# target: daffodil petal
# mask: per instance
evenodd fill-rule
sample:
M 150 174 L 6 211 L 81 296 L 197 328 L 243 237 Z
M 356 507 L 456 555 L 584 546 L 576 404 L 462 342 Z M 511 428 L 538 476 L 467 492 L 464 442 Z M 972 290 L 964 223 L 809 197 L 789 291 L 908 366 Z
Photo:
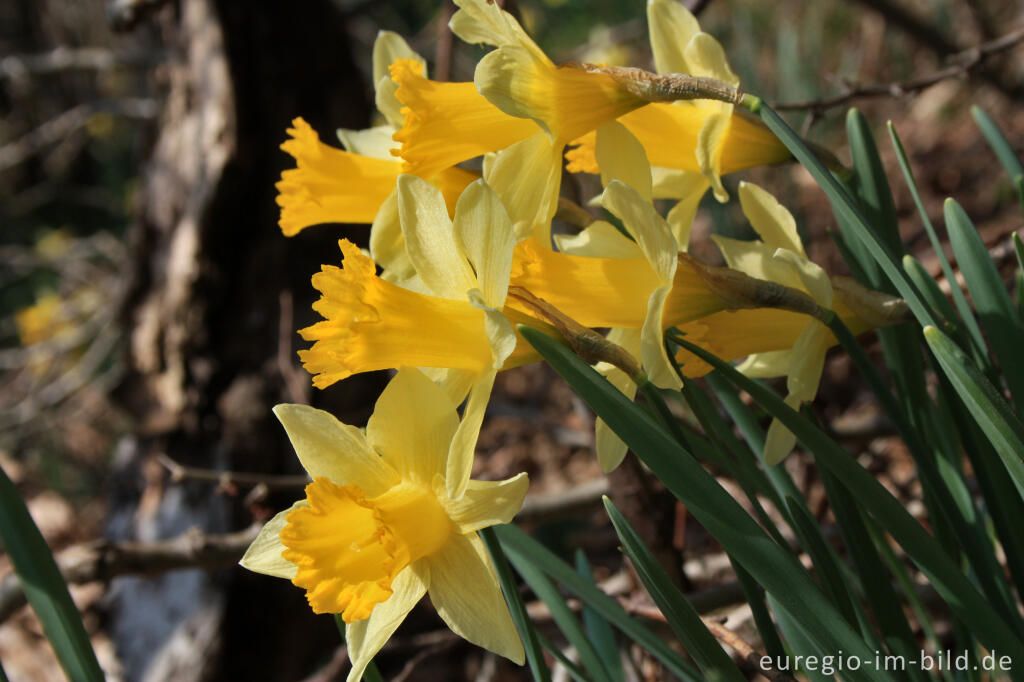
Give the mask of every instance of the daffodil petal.
M 618 258 L 643 258 L 643 253 L 635 242 L 624 235 L 615 226 L 605 221 L 596 221 L 576 235 L 555 235 L 554 239 L 559 251 L 571 255 L 587 257 Z
M 498 47 L 517 45 L 529 49 L 537 59 L 551 63 L 540 49 L 526 33 L 512 15 L 502 9 L 497 3 L 486 0 L 456 0 L 455 4 L 460 8 L 452 17 L 449 26 L 455 35 L 465 42 L 472 44 L 486 44 Z
M 477 286 L 476 278 L 468 262 L 458 247 L 441 191 L 420 178 L 403 174 L 398 180 L 398 209 L 407 253 L 418 274 L 434 295 L 451 299 L 462 299 L 466 291 Z
M 398 85 L 390 78 L 389 66 L 399 59 L 413 60 L 426 67 L 425 60 L 408 46 L 405 40 L 399 34 L 389 31 L 380 31 L 373 45 L 373 82 L 376 88 L 376 104 L 377 108 L 393 128 L 402 128 L 404 117 L 401 112 L 402 104 L 394 95 Z
M 774 378 L 788 374 L 793 354 L 791 349 L 776 351 L 769 351 L 751 354 L 741 363 L 737 365 L 736 369 L 745 375 L 752 378 Z
M 400 476 L 403 480 L 413 480 L 425 486 L 431 486 L 435 476 L 445 474 L 448 451 L 459 423 L 455 405 L 444 390 L 415 368 L 402 368 L 390 381 L 378 399 L 366 428 L 366 440 Z
M 420 367 L 419 370 L 432 381 L 444 389 L 453 404 L 458 405 L 464 401 L 477 375 L 477 372 L 466 370 L 448 368 L 426 367 Z
M 390 279 L 403 280 L 415 275 L 415 269 L 406 252 L 398 211 L 397 189 L 391 193 L 382 204 L 371 226 L 369 242 L 369 249 L 371 256 L 383 269 Z
M 553 146 L 544 133 L 539 132 L 512 145 L 485 161 L 483 176 L 485 181 L 498 196 L 505 207 L 513 224 L 514 240 L 519 241 L 532 235 L 545 247 L 550 247 L 550 223 L 556 212 L 561 178 L 561 149 Z
M 645 200 L 638 192 L 618 180 L 614 180 L 606 187 L 602 201 L 604 206 L 623 221 L 662 282 L 671 282 L 676 269 L 678 248 L 665 220 L 657 213 L 649 199 Z
M 493 369 L 501 369 L 505 362 L 515 349 L 517 342 L 517 337 L 513 326 L 500 309 L 493 308 L 487 305 L 478 289 L 471 289 L 467 294 L 471 304 L 484 311 L 485 317 L 485 331 L 492 351 Z
M 804 288 L 811 296 L 819 306 L 831 308 L 833 297 L 833 289 L 827 273 L 822 268 L 805 257 L 785 248 L 779 248 L 773 253 L 773 258 L 787 264 L 799 278 Z
M 647 17 L 649 26 L 650 42 L 654 58 L 655 68 L 658 73 L 692 73 L 691 67 L 685 55 L 685 47 L 696 34 L 700 32 L 700 27 L 696 18 L 678 0 L 647 0 Z
M 618 435 L 601 419 L 597 418 L 595 422 L 595 448 L 598 462 L 603 472 L 608 473 L 618 467 L 626 455 L 628 448 Z M 636 393 L 636 383 L 624 372 L 615 366 L 605 363 L 599 363 L 596 368 L 607 380 L 628 398 L 632 400 Z M 614 328 L 607 334 L 607 340 L 617 344 L 636 357 L 640 356 L 642 341 L 640 329 Z
M 715 197 L 720 203 L 728 200 L 728 194 L 722 185 L 721 176 L 722 171 L 721 164 L 722 148 L 731 124 L 731 112 L 713 112 L 704 122 L 699 132 L 695 151 L 699 167 L 713 189 Z
M 680 183 L 681 192 L 677 195 L 680 200 L 669 212 L 665 218 L 672 234 L 676 240 L 679 251 L 684 252 L 688 250 L 688 243 L 693 222 L 701 200 L 710 186 L 706 178 L 699 174 L 680 172 L 684 177 Z
M 491 369 L 480 374 L 470 390 L 459 427 L 452 441 L 447 460 L 446 484 L 448 497 L 453 500 L 458 500 L 463 496 L 469 480 L 478 437 L 496 375 L 496 370 Z
M 282 542 L 280 536 L 281 529 L 287 524 L 287 517 L 290 512 L 302 506 L 307 506 L 308 502 L 304 499 L 294 503 L 291 507 L 278 513 L 263 526 L 255 539 L 250 545 L 239 563 L 242 567 L 255 572 L 271 576 L 292 580 L 298 571 L 298 566 L 283 558 L 281 554 L 286 548 Z
M 799 400 L 806 402 L 813 400 L 817 393 L 831 336 L 830 331 L 822 323 L 812 319 L 792 347 L 792 360 L 787 379 L 787 389 L 790 395 Z
M 395 131 L 395 126 L 388 124 L 361 130 L 340 129 L 336 131 L 339 140 L 348 152 L 369 157 L 394 161 L 393 155 L 389 151 L 397 146 L 392 137 Z
M 763 242 L 774 251 L 778 248 L 784 248 L 806 257 L 803 246 L 798 234 L 795 220 L 790 212 L 769 193 L 753 183 L 741 182 L 738 190 L 742 211 L 754 229 L 760 236 Z
M 665 348 L 664 337 L 663 316 L 666 300 L 672 287 L 668 285 L 659 288 L 652 292 L 648 302 L 648 310 L 641 333 L 642 337 L 641 356 L 644 369 L 647 373 L 650 380 L 657 386 L 664 388 L 678 389 L 682 384 L 669 359 Z
M 440 616 L 455 633 L 473 643 L 522 664 L 525 657 L 521 641 L 510 616 L 493 568 L 481 541 L 474 535 L 457 535 L 439 552 L 429 558 L 431 575 L 429 595 Z
M 529 486 L 529 481 L 525 472 L 511 478 L 500 481 L 482 481 L 470 480 L 461 499 L 455 501 L 442 499 L 446 512 L 456 526 L 458 533 L 464 535 L 494 525 L 509 523 L 521 508 Z
M 291 404 L 279 404 L 272 410 L 284 427 L 300 462 L 311 478 L 326 477 L 340 485 L 358 485 L 368 496 L 374 496 L 395 485 L 399 480 L 398 474 L 374 452 L 359 429 L 342 423 L 329 413 L 305 405 Z
M 644 199 L 650 202 L 652 195 L 652 181 L 650 165 L 642 145 L 622 124 L 614 121 L 599 128 L 596 134 L 595 153 L 601 172 L 602 185 L 607 185 L 613 180 L 619 180 L 635 190 Z
M 414 563 L 402 570 L 391 583 L 392 596 L 385 601 L 376 605 L 369 618 L 351 623 L 346 626 L 346 641 L 352 666 L 347 678 L 347 682 L 359 682 L 367 666 L 427 591 L 431 579 L 427 561 L 423 560 Z
M 685 58 L 691 69 L 689 73 L 693 75 L 714 78 L 735 87 L 739 86 L 739 79 L 729 66 L 722 46 L 716 39 L 704 32 L 698 32 L 685 43 Z
M 798 275 L 785 263 L 775 258 L 774 254 L 776 249 L 760 241 L 748 241 L 734 239 L 712 234 L 712 239 L 723 255 L 729 267 L 742 272 L 754 278 L 777 283 L 786 286 L 802 290 L 803 283 Z
M 455 236 L 476 272 L 476 279 L 485 305 L 499 310 L 504 306 L 516 240 L 508 214 L 499 197 L 484 181 L 480 180 L 469 185 L 458 199 L 454 223 Z
M 796 436 L 776 418 L 772 420 L 767 433 L 762 456 L 767 466 L 774 466 L 780 464 L 792 450 L 796 443 Z M 801 401 L 791 396 L 787 396 L 785 403 L 794 409 L 799 409 Z

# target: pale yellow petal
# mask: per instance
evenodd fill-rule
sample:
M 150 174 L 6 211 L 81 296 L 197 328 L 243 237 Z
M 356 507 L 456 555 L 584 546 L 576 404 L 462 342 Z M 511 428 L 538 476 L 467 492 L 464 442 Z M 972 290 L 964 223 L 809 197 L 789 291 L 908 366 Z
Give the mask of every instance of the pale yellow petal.
M 399 482 L 398 474 L 374 452 L 359 429 L 342 423 L 329 413 L 305 405 L 289 404 L 279 404 L 272 410 L 284 427 L 300 462 L 311 478 L 326 477 L 338 485 L 357 485 L 369 496 L 376 496 Z
M 480 180 L 469 185 L 460 197 L 457 204 L 454 225 L 456 239 L 475 270 L 478 287 L 486 306 L 501 309 L 505 301 L 516 240 L 508 213 L 498 196 L 484 181 Z
M 653 181 L 652 196 L 656 199 L 680 199 L 698 194 L 702 196 L 709 185 L 705 177 L 696 170 L 690 171 L 673 168 L 655 167 L 651 168 Z
M 550 223 L 556 211 L 561 178 L 561 148 L 552 146 L 545 133 L 539 132 L 498 153 L 487 161 L 484 168 L 484 180 L 498 196 L 506 209 L 512 222 L 516 242 L 533 235 L 545 247 L 550 247 Z
M 752 378 L 771 378 L 788 375 L 793 352 L 788 349 L 777 351 L 769 351 L 751 354 L 741 363 L 737 365 L 736 369 L 745 375 Z
M 465 399 L 477 375 L 477 372 L 457 369 L 432 367 L 419 367 L 420 371 L 446 391 L 453 405 L 460 405 Z
M 455 4 L 460 8 L 453 16 L 449 25 L 454 34 L 465 42 L 472 44 L 486 44 L 498 47 L 511 46 L 520 46 L 526 48 L 539 60 L 551 63 L 540 49 L 526 33 L 512 15 L 505 11 L 495 2 L 487 0 L 456 0 Z
M 652 183 L 651 168 L 642 145 L 622 124 L 613 121 L 598 129 L 596 134 L 595 153 L 601 172 L 602 185 L 606 186 L 613 180 L 618 180 L 632 188 L 645 200 L 650 201 L 652 197 Z
M 727 83 L 735 87 L 739 87 L 739 79 L 729 66 L 722 46 L 716 39 L 706 33 L 700 32 L 695 35 L 686 43 L 685 54 L 687 62 L 693 69 L 689 72 L 693 75 L 713 78 Z
M 728 194 L 722 185 L 721 176 L 722 170 L 721 163 L 722 151 L 731 123 L 731 112 L 713 112 L 704 122 L 699 132 L 695 151 L 699 167 L 713 189 L 715 197 L 720 203 L 728 200 Z
M 627 454 L 628 447 L 601 418 L 596 418 L 595 423 L 595 448 L 598 462 L 604 472 L 607 473 L 617 468 Z M 635 382 L 622 370 L 606 363 L 600 363 L 597 368 L 607 380 L 630 400 L 634 398 L 637 388 Z M 609 341 L 617 344 L 636 357 L 640 355 L 642 342 L 640 330 L 616 328 L 610 331 L 606 337 Z
M 668 357 L 663 338 L 664 330 L 662 322 L 666 299 L 671 289 L 671 285 L 660 287 L 652 292 L 648 304 L 648 310 L 642 330 L 642 342 L 641 357 L 644 369 L 647 373 L 650 381 L 660 388 L 678 389 L 682 384 Z
M 371 226 L 369 242 L 370 256 L 385 270 L 383 277 L 389 281 L 404 280 L 416 275 L 415 269 L 405 250 L 405 244 L 398 212 L 398 202 L 397 189 L 387 197 L 381 206 Z
M 484 481 L 470 480 L 462 498 L 456 501 L 442 499 L 441 501 L 449 517 L 455 523 L 458 533 L 465 535 L 490 526 L 509 523 L 521 508 L 529 486 L 529 481 L 525 472 L 512 478 L 500 481 Z
M 796 442 L 796 436 L 777 419 L 773 419 L 767 433 L 762 456 L 767 466 L 774 466 L 780 464 L 792 450 Z M 787 396 L 785 403 L 794 409 L 799 409 L 801 401 L 791 396 Z
M 806 257 L 806 255 L 799 237 L 795 220 L 790 212 L 769 193 L 753 183 L 740 182 L 738 192 L 742 210 L 753 228 L 761 237 L 762 241 L 773 250 L 777 248 L 784 248 Z
M 246 551 L 239 564 L 248 570 L 267 575 L 292 580 L 295 576 L 298 570 L 296 565 L 282 557 L 282 553 L 286 548 L 280 537 L 281 530 L 287 523 L 287 515 L 296 508 L 307 505 L 306 499 L 295 502 L 290 508 L 278 513 L 263 526 L 255 539 Z
M 463 496 L 469 481 L 478 438 L 496 375 L 496 370 L 491 369 L 480 374 L 470 389 L 460 425 L 452 441 L 447 460 L 446 485 L 448 497 L 453 500 L 458 500 Z
M 473 643 L 503 656 L 521 665 L 525 657 L 521 641 L 511 618 L 494 570 L 481 540 L 474 535 L 456 535 L 441 551 L 429 558 L 431 575 L 429 595 L 438 613 L 453 632 Z
M 676 269 L 678 248 L 665 220 L 657 213 L 649 199 L 645 200 L 633 189 L 617 180 L 613 180 L 606 188 L 602 200 L 604 207 L 621 219 L 643 253 L 662 282 L 671 282 Z
M 803 289 L 807 291 L 819 306 L 831 308 L 833 297 L 832 286 L 827 273 L 822 268 L 805 257 L 785 248 L 779 248 L 774 252 L 773 257 L 778 260 L 787 264 L 799 278 L 803 285 Z
M 402 103 L 396 98 L 394 93 L 398 86 L 391 78 L 389 68 L 397 59 L 409 59 L 420 63 L 425 69 L 426 63 L 424 59 L 409 47 L 405 40 L 399 34 L 389 31 L 379 31 L 373 47 L 373 80 L 376 90 L 376 107 L 393 128 L 402 128 L 404 117 L 401 112 Z M 392 147 L 397 146 L 392 142 Z
M 399 147 L 392 137 L 397 128 L 390 124 L 360 130 L 338 129 L 336 132 L 340 142 L 348 152 L 369 157 L 394 161 L 391 149 Z
M 691 73 L 691 67 L 685 55 L 685 47 L 700 30 L 697 19 L 677 0 L 647 0 L 647 17 L 649 26 L 650 42 L 654 58 L 655 68 L 658 73 Z
M 495 370 L 501 369 L 518 344 L 515 329 L 509 320 L 504 315 L 502 309 L 494 308 L 486 304 L 479 289 L 472 289 L 467 293 L 470 303 L 484 312 L 485 316 L 485 331 L 492 353 L 492 366 Z
M 420 178 L 408 175 L 401 175 L 398 180 L 398 208 L 406 251 L 420 277 L 434 295 L 451 299 L 463 299 L 466 291 L 476 286 L 476 278 L 467 260 L 458 247 L 441 191 Z
M 831 335 L 827 327 L 816 320 L 811 320 L 792 347 L 792 359 L 787 380 L 787 389 L 790 395 L 799 401 L 810 402 L 816 396 L 822 373 Z
M 403 480 L 412 480 L 426 486 L 431 486 L 436 475 L 444 476 L 449 447 L 459 424 L 456 406 L 445 391 L 415 368 L 402 368 L 391 380 L 378 399 L 366 429 L 367 440 L 391 467 L 396 470 Z
M 429 566 L 424 559 L 407 567 L 396 576 L 391 585 L 393 592 L 392 596 L 375 607 L 369 618 L 351 623 L 346 626 L 346 642 L 352 666 L 347 678 L 347 682 L 359 682 L 367 666 L 426 592 L 430 582 Z
M 672 234 L 676 240 L 679 251 L 687 251 L 692 225 L 701 201 L 709 186 L 707 179 L 700 174 L 683 172 L 686 184 L 679 188 L 685 190 L 678 195 L 680 199 L 667 215 L 666 220 Z
M 596 221 L 576 235 L 555 235 L 554 240 L 560 252 L 577 256 L 611 258 L 642 258 L 643 254 L 635 242 L 627 237 L 616 227 L 605 221 Z
M 769 281 L 802 290 L 803 284 L 800 278 L 788 265 L 773 257 L 776 249 L 760 241 L 744 241 L 712 234 L 712 239 L 721 251 L 729 267 L 758 279 Z

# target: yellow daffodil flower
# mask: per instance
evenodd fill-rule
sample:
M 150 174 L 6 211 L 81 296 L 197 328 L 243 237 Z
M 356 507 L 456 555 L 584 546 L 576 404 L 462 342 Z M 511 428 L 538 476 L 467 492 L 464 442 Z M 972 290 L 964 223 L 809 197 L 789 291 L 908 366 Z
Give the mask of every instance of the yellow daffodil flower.
M 734 110 L 734 104 L 708 99 L 697 99 L 665 103 L 654 103 L 626 114 L 619 119 L 643 144 L 653 167 L 703 173 L 720 202 L 729 198 L 721 182 L 721 175 L 750 167 L 781 162 L 790 156 L 783 144 L 764 126 Z M 738 87 L 740 81 L 729 66 L 721 45 L 711 36 L 701 31 L 696 18 L 676 0 L 648 0 L 647 11 L 651 45 L 657 73 L 681 73 L 710 78 Z M 567 154 L 570 171 L 598 172 L 599 164 L 594 152 L 594 136 L 591 134 L 574 142 L 580 145 Z M 696 135 L 695 143 L 686 143 L 686 149 L 693 149 L 696 153 L 680 153 L 681 140 L 690 140 Z
M 897 321 L 904 306 L 899 299 L 866 289 L 847 278 L 830 278 L 825 271 L 807 258 L 792 215 L 767 192 L 753 184 L 741 182 L 739 192 L 742 210 L 762 240 L 741 241 L 718 236 L 713 237 L 730 267 L 758 279 L 777 283 L 805 293 L 821 308 L 834 310 L 854 334 Z M 825 325 L 809 315 L 783 310 L 757 308 L 717 313 L 678 327 L 691 342 L 698 344 L 726 360 L 748 356 L 739 368 L 751 377 L 787 376 L 787 404 L 795 408 L 815 398 L 828 349 L 838 341 Z M 774 419 L 769 429 L 763 457 L 768 465 L 778 464 L 795 445 L 795 436 Z M 687 376 L 701 376 L 711 368 L 687 351 L 680 351 L 677 358 Z
M 325 223 L 371 223 L 370 251 L 394 279 L 410 276 L 411 269 L 405 254 L 397 218 L 395 187 L 398 176 L 403 172 L 403 163 L 391 153 L 396 144 L 391 138 L 404 124 L 402 105 L 395 96 L 396 85 L 388 69 L 398 63 L 413 65 L 422 71 L 425 62 L 397 34 L 385 31 L 379 34 L 373 49 L 373 77 L 376 89 L 376 105 L 386 122 L 366 130 L 339 130 L 337 135 L 347 150 L 326 145 L 307 122 L 300 118 L 295 119 L 281 148 L 296 160 L 296 168 L 284 171 L 276 186 L 278 191 L 277 203 L 281 207 L 280 226 L 285 236 L 292 236 L 308 226 Z M 450 216 L 460 193 L 479 175 L 450 165 L 413 172 L 426 178 L 443 192 Z
M 303 499 L 267 522 L 240 562 L 248 570 L 287 579 L 303 589 L 315 613 L 340 613 L 346 624 L 346 640 L 352 665 L 347 682 L 358 682 L 372 659 L 425 593 L 443 620 L 459 636 L 521 664 L 525 655 L 492 566 L 476 530 L 510 521 L 521 506 L 529 484 L 525 474 L 499 482 L 469 481 L 470 463 L 453 465 L 451 460 L 468 454 L 453 444 L 460 425 L 455 406 L 444 391 L 414 368 L 403 368 L 397 373 L 379 398 L 365 431 L 343 424 L 327 413 L 304 405 L 279 405 L 273 410 L 284 427 L 304 469 L 312 480 Z M 446 478 L 455 470 L 465 479 L 453 486 Z M 466 491 L 459 499 L 452 498 L 447 491 L 451 486 Z
M 373 261 L 344 239 L 340 243 L 344 258 L 342 268 L 326 265 L 313 278 L 313 286 L 323 294 L 313 308 L 326 319 L 298 332 L 314 346 L 298 352 L 316 387 L 323 388 L 354 373 L 405 366 L 423 367 L 446 388 L 456 403 L 469 396 L 456 442 L 472 452 L 497 370 L 531 361 L 537 357 L 528 344 L 520 343 L 510 320 L 537 322 L 505 306 L 515 242 L 512 223 L 496 194 L 481 180 L 470 185 L 459 198 L 453 222 L 448 216 L 441 191 L 416 176 L 403 175 L 398 178 L 397 200 L 405 250 L 417 275 L 407 288 L 377 277 Z M 449 482 L 463 480 L 458 476 L 449 476 Z

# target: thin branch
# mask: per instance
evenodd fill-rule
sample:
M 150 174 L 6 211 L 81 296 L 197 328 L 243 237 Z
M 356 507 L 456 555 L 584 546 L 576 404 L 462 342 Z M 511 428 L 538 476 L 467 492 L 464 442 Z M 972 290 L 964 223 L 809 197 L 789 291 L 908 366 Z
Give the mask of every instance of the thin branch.
M 189 568 L 222 568 L 237 562 L 257 535 L 261 524 L 256 524 L 244 530 L 222 535 L 208 535 L 195 528 L 171 539 L 149 543 L 99 541 L 88 545 L 73 547 L 62 553 L 59 563 L 62 575 L 69 584 L 81 584 L 98 581 L 106 581 L 121 575 L 154 575 L 174 570 Z M 9 573 L 0 583 L 0 624 L 27 602 L 15 573 Z
M 118 52 L 105 48 L 96 47 L 72 48 L 61 46 L 48 52 L 28 55 L 9 55 L 0 60 L 0 76 L 14 80 L 23 80 L 33 76 L 47 76 L 70 71 L 103 71 L 124 67 L 144 68 L 157 64 L 166 59 L 166 55 L 163 51 L 131 52 Z
M 220 488 L 226 490 L 239 487 L 246 488 L 262 487 L 266 490 L 302 490 L 309 482 L 309 478 L 305 475 L 273 475 L 243 472 L 222 471 L 185 466 L 165 455 L 159 454 L 156 459 L 170 472 L 172 482 L 179 482 L 185 480 L 191 480 L 213 482 L 218 484 Z
M 845 105 L 856 99 L 883 97 L 892 97 L 897 98 L 919 92 L 946 79 L 965 76 L 973 70 L 977 69 L 988 57 L 1011 49 L 1024 42 L 1024 27 L 1020 27 L 997 39 L 956 54 L 950 59 L 954 62 L 949 66 L 922 77 L 906 81 L 852 88 L 838 95 L 822 99 L 772 105 L 777 110 L 808 110 L 817 115 L 829 109 Z
M 6 170 L 23 162 L 53 144 L 84 127 L 92 116 L 99 113 L 105 113 L 137 119 L 150 120 L 156 117 L 160 108 L 156 100 L 145 98 L 125 98 L 116 100 L 106 100 L 78 105 L 47 121 L 35 129 L 8 143 L 0 148 L 0 171 Z

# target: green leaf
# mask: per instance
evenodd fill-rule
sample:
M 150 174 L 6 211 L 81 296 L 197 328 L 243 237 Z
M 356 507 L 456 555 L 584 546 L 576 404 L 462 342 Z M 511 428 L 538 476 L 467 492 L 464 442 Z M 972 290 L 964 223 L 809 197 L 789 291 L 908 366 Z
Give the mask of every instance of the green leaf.
M 588 636 L 593 643 L 604 664 L 605 669 L 613 680 L 620 682 L 625 679 L 619 648 L 613 631 L 608 621 L 599 614 L 588 604 L 584 602 L 582 610 L 583 621 Z M 577 572 L 584 581 L 588 581 L 596 589 L 591 568 L 582 550 L 577 549 L 575 556 L 575 563 Z
M 883 242 L 894 255 L 901 256 L 905 250 L 899 231 L 898 220 L 890 186 L 872 133 L 865 117 L 856 108 L 851 108 L 847 114 L 846 124 L 854 170 L 851 182 L 855 195 L 859 199 L 876 236 Z
M 922 325 L 935 323 L 931 312 L 909 279 L 895 261 L 895 256 L 877 236 L 857 202 L 826 168 L 818 158 L 774 110 L 762 103 L 751 108 L 816 180 L 831 201 L 838 219 L 845 221 L 850 230 L 875 260 Z
M 522 639 L 528 664 L 535 682 L 550 682 L 550 671 L 545 660 L 537 636 L 537 632 L 529 618 L 504 552 L 493 527 L 489 527 L 477 531 L 485 545 L 492 560 L 513 621 Z
M 538 331 L 527 327 L 520 327 L 519 332 L 570 384 L 577 393 L 644 462 L 655 475 L 744 568 L 798 620 L 803 624 L 822 651 L 843 650 L 857 655 L 870 656 L 870 650 L 825 597 L 806 571 L 789 550 L 776 544 L 703 467 L 648 416 L 588 365 L 562 345 Z
M 504 525 L 492 527 L 509 559 L 517 567 L 528 563 L 536 566 L 587 604 L 622 632 L 658 659 L 670 672 L 686 682 L 701 682 L 702 677 L 695 667 L 685 660 L 659 637 L 628 615 L 616 601 L 601 591 L 591 582 L 580 577 L 572 567 L 560 559 L 556 555 L 515 526 Z
M 903 268 L 936 314 L 941 327 L 949 333 L 956 334 L 961 333 L 957 315 L 952 306 L 933 277 L 926 270 L 917 259 L 910 255 L 904 255 L 903 260 Z
M 1024 166 L 1008 141 L 998 126 L 985 111 L 976 105 L 971 107 L 971 113 L 987 141 L 1011 179 L 1024 176 Z
M 1024 497 L 1024 427 L 1006 402 L 952 341 L 934 326 L 924 329 L 925 338 L 951 383 L 1002 460 L 1020 494 Z
M 812 454 L 820 467 L 828 470 L 852 495 L 859 507 L 871 515 L 903 548 L 906 553 L 920 568 L 955 613 L 974 630 L 980 642 L 990 649 L 1013 651 L 1013 656 L 1024 655 L 1024 646 L 1003 619 L 952 562 L 940 545 L 906 510 L 902 503 L 823 432 L 786 404 L 775 394 L 744 376 L 730 365 L 701 348 L 682 339 L 676 339 L 678 343 L 717 369 L 738 388 L 745 391 L 790 429 Z
M 679 639 L 687 652 L 706 676 L 736 682 L 745 682 L 745 678 L 708 629 L 696 611 L 679 591 L 627 520 L 606 496 L 603 503 L 622 544 L 623 550 L 631 560 L 641 580 L 657 606 L 665 617 L 667 623 Z
M 538 597 L 547 605 L 556 624 L 567 640 L 576 650 L 579 656 L 579 661 L 589 674 L 589 679 L 598 682 L 610 682 L 602 660 L 586 635 L 579 621 L 551 580 L 534 565 L 528 562 L 524 562 L 516 566 L 518 572 Z
M 1024 363 L 1019 362 L 1020 343 L 1024 336 L 1024 328 L 1000 275 L 973 224 L 960 206 L 953 199 L 947 199 L 944 205 L 944 211 L 953 249 L 982 324 L 987 333 L 994 354 L 1015 402 L 1019 408 L 1024 399 Z
M 68 678 L 75 681 L 104 681 L 104 675 L 99 665 L 78 611 L 71 599 L 65 582 L 56 564 L 52 553 L 32 519 L 18 491 L 2 469 L 0 469 L 0 537 L 22 588 L 53 648 L 59 662 Z
M 970 345 L 966 346 L 979 365 L 987 369 L 991 367 L 986 344 L 979 326 L 954 273 L 924 204 L 902 143 L 890 120 L 888 127 L 891 141 L 900 166 L 930 242 L 939 262 L 943 275 L 950 287 L 954 303 L 970 340 Z

